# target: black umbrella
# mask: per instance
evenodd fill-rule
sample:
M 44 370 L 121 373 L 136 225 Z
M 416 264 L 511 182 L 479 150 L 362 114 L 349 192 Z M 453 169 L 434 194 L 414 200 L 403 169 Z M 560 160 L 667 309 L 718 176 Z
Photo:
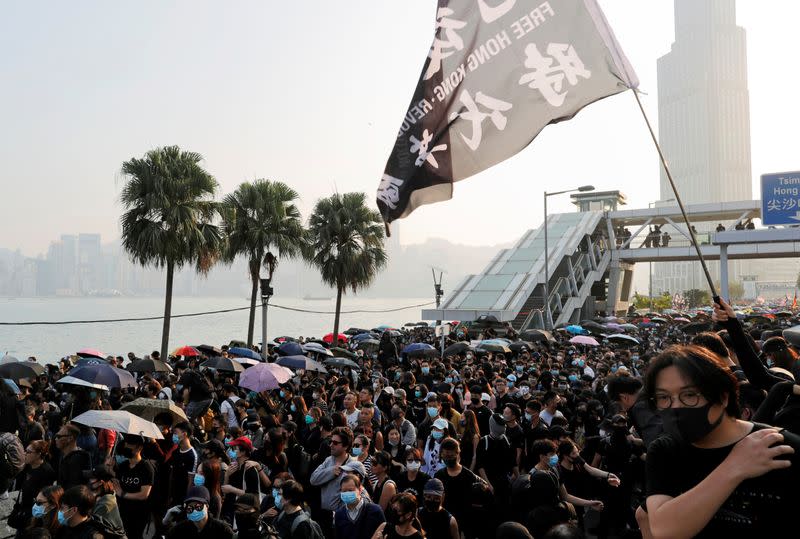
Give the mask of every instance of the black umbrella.
M 596 322 L 590 321 L 584 321 L 579 325 L 591 333 L 602 335 L 605 334 L 613 333 L 613 331 L 606 327 Z
M 521 333 L 520 336 L 523 340 L 531 342 L 554 342 L 555 340 L 552 334 L 548 331 L 540 329 L 529 329 L 531 330 L 526 330 Z
M 217 357 L 222 355 L 222 350 L 217 347 L 205 344 L 203 344 L 195 347 L 198 351 L 202 352 L 205 356 L 210 357 Z
M 325 360 L 323 363 L 328 366 L 335 367 L 349 367 L 353 369 L 360 370 L 361 368 L 358 364 L 351 360 L 346 358 L 339 357 L 336 357 Z
M 708 321 L 701 322 L 693 322 L 680 327 L 683 332 L 690 335 L 697 334 L 707 331 L 711 330 L 714 322 Z
M 444 356 L 451 356 L 461 354 L 474 349 L 468 343 L 464 342 L 458 342 L 447 347 L 444 351 Z
M 27 361 L 21 361 L 19 362 L 11 362 L 0 365 L 0 377 L 4 378 L 8 378 L 16 381 L 23 378 L 35 378 L 44 372 L 44 367 L 37 362 Z
M 151 359 L 141 359 L 133 362 L 127 366 L 127 370 L 131 372 L 172 372 L 172 369 L 163 361 Z
M 343 348 L 338 347 L 334 347 L 329 350 L 334 354 L 335 357 L 350 358 L 354 358 L 358 356 L 356 354 L 350 351 Z
M 200 365 L 203 367 L 212 368 L 220 371 L 235 372 L 242 372 L 246 369 L 243 364 L 230 358 L 220 357 L 215 357 L 207 360 Z
M 369 333 L 369 330 L 360 328 L 350 328 L 346 330 L 343 333 L 347 335 L 357 335 L 363 333 Z
M 531 350 L 532 344 L 524 341 L 517 341 L 512 343 L 508 347 L 512 352 L 519 353 Z

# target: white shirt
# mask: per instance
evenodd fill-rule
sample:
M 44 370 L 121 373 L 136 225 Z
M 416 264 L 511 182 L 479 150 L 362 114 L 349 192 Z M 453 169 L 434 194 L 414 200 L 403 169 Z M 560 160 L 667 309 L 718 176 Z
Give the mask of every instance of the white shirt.
M 345 409 L 344 413 L 346 417 L 348 425 L 353 430 L 358 424 L 359 417 L 360 411 L 357 407 L 352 413 L 348 414 Z
M 546 409 L 542 409 L 539 415 L 541 420 L 549 427 L 554 417 L 564 417 L 560 411 L 556 410 L 555 414 L 550 414 Z
M 221 413 L 227 417 L 228 427 L 235 427 L 240 426 L 237 419 L 234 407 L 231 403 L 235 404 L 240 399 L 238 396 L 232 395 L 224 400 L 221 405 L 220 408 Z

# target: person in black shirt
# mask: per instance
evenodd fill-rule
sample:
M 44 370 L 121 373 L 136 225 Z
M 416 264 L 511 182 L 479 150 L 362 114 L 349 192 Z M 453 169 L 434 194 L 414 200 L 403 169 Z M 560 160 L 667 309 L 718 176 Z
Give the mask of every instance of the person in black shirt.
M 59 519 L 63 523 L 56 536 L 57 539 L 104 539 L 105 535 L 90 517 L 95 504 L 95 496 L 87 486 L 79 485 L 66 490 L 60 500 Z
M 210 496 L 208 490 L 202 486 L 192 486 L 187 493 L 183 508 L 187 519 L 175 525 L 167 535 L 167 539 L 232 539 L 234 535 L 233 531 L 227 523 L 209 516 L 208 509 Z
M 491 410 L 487 407 L 485 405 L 481 398 L 482 392 L 480 385 L 475 385 L 470 388 L 470 401 L 471 403 L 469 407 L 475 414 L 480 431 L 480 435 L 483 436 L 489 434 L 489 418 L 491 415 Z
M 117 498 L 120 513 L 128 538 L 142 537 L 150 516 L 148 499 L 155 479 L 155 468 L 151 462 L 143 459 L 141 455 L 145 440 L 139 435 L 126 434 L 123 441 L 124 445 L 117 451 L 117 458 L 116 479 L 112 480 Z
M 58 462 L 58 484 L 62 486 L 65 490 L 77 485 L 86 484 L 87 481 L 82 472 L 91 470 L 91 460 L 89 454 L 85 451 L 77 447 L 77 439 L 80 434 L 80 429 L 76 426 L 72 424 L 67 424 L 59 429 L 55 437 L 55 444 L 59 451 L 60 455 Z
M 514 477 L 518 476 L 523 463 L 522 459 L 525 448 L 525 434 L 519 422 L 520 414 L 520 409 L 517 404 L 511 403 L 505 406 L 502 410 L 503 417 L 506 427 L 505 434 L 509 441 L 514 454 L 514 465 L 512 471 Z
M 20 500 L 21 506 L 28 511 L 28 521 L 31 516 L 31 509 L 37 494 L 40 490 L 49 485 L 52 485 L 56 478 L 54 470 L 46 460 L 48 453 L 49 443 L 41 440 L 30 442 L 25 450 L 25 467 L 19 475 L 17 479 L 17 484 L 21 491 Z
M 672 346 L 651 362 L 645 380 L 645 393 L 661 416 L 666 434 L 652 443 L 647 454 L 647 508 L 650 531 L 656 537 L 777 537 L 795 527 L 796 486 L 800 480 L 800 459 L 795 449 L 800 449 L 800 441 L 796 435 L 759 424 L 738 420 L 737 380 L 720 357 L 700 346 Z M 727 316 L 735 316 L 726 304 L 714 308 Z
M 440 480 L 445 488 L 444 508 L 456 518 L 460 528 L 468 538 L 473 537 L 478 533 L 476 526 L 472 504 L 472 496 L 474 484 L 484 482 L 471 471 L 459 463 L 460 448 L 458 442 L 448 437 L 441 443 L 440 456 L 446 467 L 440 470 L 435 474 L 435 478 Z
M 423 502 L 418 514 L 418 517 L 425 533 L 425 537 L 429 539 L 460 539 L 460 534 L 458 524 L 453 516 L 447 511 L 442 506 L 445 494 L 443 483 L 439 479 L 433 478 L 428 481 L 424 488 L 424 497 Z
M 171 485 L 173 497 L 173 501 L 169 504 L 171 506 L 177 504 L 184 498 L 189 486 L 189 475 L 195 472 L 200 461 L 197 451 L 191 444 L 191 437 L 193 433 L 193 429 L 190 423 L 186 422 L 181 422 L 173 427 L 171 437 L 173 443 L 177 444 L 177 448 L 172 452 L 170 461 L 172 470 L 172 478 Z
M 548 437 L 548 427 L 539 417 L 542 406 L 541 402 L 537 400 L 530 400 L 526 405 L 522 424 L 525 437 L 525 454 L 524 467 L 527 471 L 536 464 L 537 460 L 532 458 L 532 453 L 531 449 L 534 442 Z

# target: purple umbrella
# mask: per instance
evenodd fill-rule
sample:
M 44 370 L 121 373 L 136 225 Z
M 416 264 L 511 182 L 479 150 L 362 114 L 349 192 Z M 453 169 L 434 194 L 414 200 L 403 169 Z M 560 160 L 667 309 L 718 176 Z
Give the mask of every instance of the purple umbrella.
M 598 346 L 599 344 L 597 340 L 591 337 L 583 335 L 579 335 L 570 339 L 569 342 L 573 344 L 579 344 L 591 346 Z
M 240 377 L 239 386 L 253 391 L 260 392 L 265 390 L 276 389 L 282 384 L 291 379 L 294 375 L 291 370 L 273 363 L 263 363 L 253 366 L 243 372 Z

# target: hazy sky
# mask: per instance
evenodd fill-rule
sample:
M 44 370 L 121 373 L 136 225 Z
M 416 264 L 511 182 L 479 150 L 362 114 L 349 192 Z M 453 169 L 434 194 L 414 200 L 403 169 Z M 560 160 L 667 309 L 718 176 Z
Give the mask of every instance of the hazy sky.
M 6 3 L 0 23 L 0 119 L 0 179 L 4 192 L 0 247 L 19 248 L 27 255 L 39 254 L 61 233 L 101 232 L 105 242 L 119 236 L 120 163 L 157 146 L 173 144 L 201 153 L 226 194 L 243 181 L 261 177 L 285 181 L 299 191 L 305 216 L 318 198 L 338 191 L 366 190 L 371 201 L 432 40 L 436 0 L 244 1 L 234 2 L 142 0 L 134 2 L 81 1 L 65 2 L 27 0 Z M 658 167 L 656 155 L 630 91 L 589 106 L 572 121 L 548 127 L 523 153 L 487 171 L 457 184 L 453 200 L 421 208 L 400 223 L 402 243 L 415 243 L 436 235 L 472 245 L 514 240 L 526 229 L 541 223 L 541 191 L 592 183 L 599 189 L 621 189 L 635 208 L 658 198 Z M 794 0 L 738 1 L 738 23 L 747 30 L 754 188 L 760 173 L 800 169 L 797 129 L 800 124 L 797 22 L 800 18 L 800 2 Z M 668 51 L 673 39 L 672 0 L 600 0 L 605 13 L 641 81 L 645 105 L 653 121 L 657 122 L 656 59 Z M 573 210 L 567 195 L 551 201 L 552 212 Z

